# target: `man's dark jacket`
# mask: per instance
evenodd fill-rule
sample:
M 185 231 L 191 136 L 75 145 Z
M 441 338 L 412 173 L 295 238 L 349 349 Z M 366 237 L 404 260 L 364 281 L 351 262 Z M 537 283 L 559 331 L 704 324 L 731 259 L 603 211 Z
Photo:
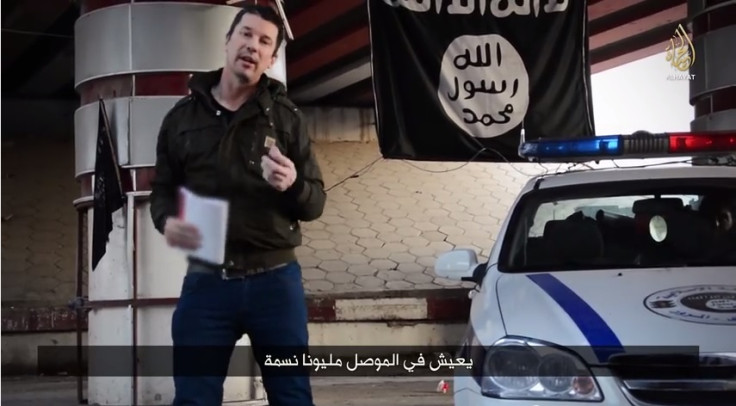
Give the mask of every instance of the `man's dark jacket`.
M 317 219 L 322 214 L 326 198 L 321 172 L 310 145 L 304 120 L 299 110 L 287 97 L 283 84 L 264 75 L 254 96 L 233 114 L 229 124 L 211 94 L 211 89 L 220 79 L 221 70 L 194 74 L 189 84 L 192 93 L 178 102 L 164 117 L 158 138 L 156 152 L 155 178 L 152 182 L 151 214 L 154 225 L 162 234 L 167 216 L 178 216 L 178 188 L 184 186 L 198 194 L 229 199 L 230 205 L 226 261 L 237 267 L 270 267 L 295 259 L 294 250 L 302 241 L 299 222 Z M 297 172 L 297 178 L 294 184 L 284 192 L 279 192 L 262 178 L 261 157 L 267 153 L 268 138 L 273 139 L 282 153 L 294 162 Z

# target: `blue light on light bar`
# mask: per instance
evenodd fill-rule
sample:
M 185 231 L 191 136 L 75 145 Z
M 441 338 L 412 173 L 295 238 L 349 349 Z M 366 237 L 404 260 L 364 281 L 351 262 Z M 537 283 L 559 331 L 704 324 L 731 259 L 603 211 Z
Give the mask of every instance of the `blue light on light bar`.
M 609 136 L 603 136 L 587 139 L 550 140 L 526 142 L 522 144 L 519 150 L 520 155 L 524 157 L 548 158 L 579 157 L 607 157 L 620 156 L 622 153 L 622 143 L 619 135 L 613 135 Z

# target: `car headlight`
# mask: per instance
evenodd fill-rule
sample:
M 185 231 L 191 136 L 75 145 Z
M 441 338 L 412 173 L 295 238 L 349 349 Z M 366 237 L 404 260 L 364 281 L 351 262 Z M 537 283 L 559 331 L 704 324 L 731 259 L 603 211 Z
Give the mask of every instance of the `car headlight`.
M 472 374 L 481 387 L 483 395 L 496 398 L 511 399 L 585 401 L 602 401 L 602 395 L 598 385 L 590 370 L 579 356 L 563 348 L 525 338 L 505 338 L 486 348 L 481 347 L 475 336 L 466 337 L 464 353 L 472 359 L 475 366 Z

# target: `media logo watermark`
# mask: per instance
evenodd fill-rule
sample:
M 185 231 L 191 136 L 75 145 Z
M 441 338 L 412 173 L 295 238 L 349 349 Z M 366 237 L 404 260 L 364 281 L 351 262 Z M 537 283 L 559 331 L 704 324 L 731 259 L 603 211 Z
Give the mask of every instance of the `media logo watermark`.
M 680 23 L 666 48 L 666 61 L 669 62 L 674 72 L 667 75 L 667 80 L 675 81 L 686 80 L 695 80 L 695 74 L 690 71 L 696 59 L 695 49 L 689 35 Z

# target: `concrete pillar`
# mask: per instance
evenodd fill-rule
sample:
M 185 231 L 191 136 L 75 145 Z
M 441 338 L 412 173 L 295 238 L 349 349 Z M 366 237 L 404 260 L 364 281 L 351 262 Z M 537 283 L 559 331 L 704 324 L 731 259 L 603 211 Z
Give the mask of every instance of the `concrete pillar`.
M 133 190 L 128 195 L 128 205 L 114 220 L 116 226 L 111 234 L 106 254 L 95 271 L 89 273 L 89 295 L 90 307 L 88 327 L 89 360 L 88 403 L 101 405 L 122 404 L 150 405 L 171 403 L 173 399 L 173 380 L 168 376 L 156 376 L 171 366 L 159 364 L 170 362 L 171 316 L 176 302 L 166 298 L 178 297 L 186 263 L 182 253 L 168 247 L 151 223 L 147 202 L 148 186 L 155 162 L 155 148 L 161 120 L 169 109 L 188 92 L 187 83 L 191 73 L 219 68 L 224 62 L 225 35 L 239 8 L 224 5 L 225 0 L 190 0 L 186 2 L 162 2 L 134 0 L 82 0 L 81 14 L 75 25 L 75 86 L 82 103 L 75 113 L 75 175 L 82 187 L 80 197 L 74 204 L 91 218 L 91 204 L 98 117 L 98 97 L 105 101 L 123 178 L 128 180 Z M 253 377 L 242 375 L 255 365 L 238 365 L 239 376 L 230 376 L 225 384 L 225 402 L 254 401 L 259 396 Z M 285 83 L 285 48 L 281 48 L 278 62 L 267 74 Z M 132 358 L 137 357 L 137 378 L 133 379 Z M 89 220 L 87 234 L 91 236 L 92 224 Z M 246 336 L 238 345 L 248 345 Z M 90 269 L 91 257 L 84 258 Z M 237 362 L 243 362 L 242 351 Z
M 694 63 L 690 67 L 690 74 L 694 76 L 690 82 L 690 102 L 695 108 L 695 118 L 691 124 L 691 130 L 696 131 L 736 130 L 736 52 L 736 2 L 721 0 L 688 0 L 688 13 L 695 57 Z
M 688 0 L 688 16 L 695 58 L 689 73 L 694 76 L 690 82 L 690 103 L 695 107 L 695 117 L 691 124 L 691 131 L 736 130 L 736 68 L 736 55 L 733 51 L 736 44 L 736 2 L 721 0 Z M 693 161 L 695 165 L 719 164 L 736 158 L 736 154 L 715 160 L 698 158 Z

